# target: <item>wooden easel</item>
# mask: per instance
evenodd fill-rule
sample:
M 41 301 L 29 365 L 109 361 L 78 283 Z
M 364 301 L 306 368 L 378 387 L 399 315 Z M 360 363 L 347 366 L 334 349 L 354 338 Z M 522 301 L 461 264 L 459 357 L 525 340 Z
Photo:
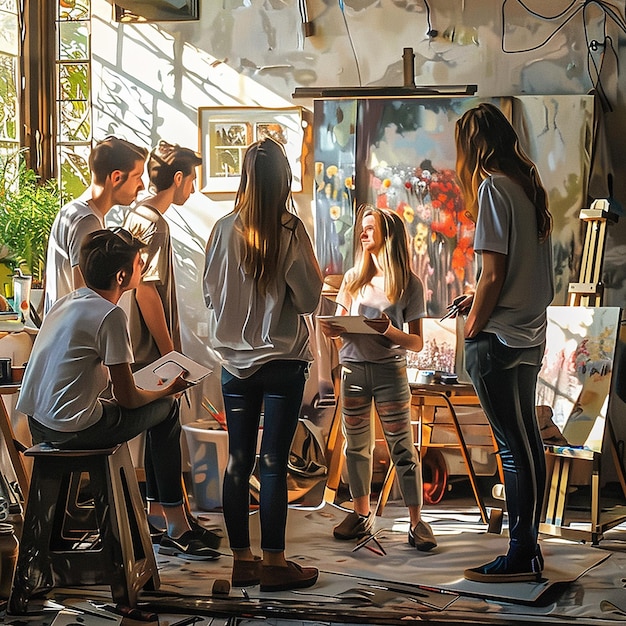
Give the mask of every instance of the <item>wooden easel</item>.
M 546 445 L 546 453 L 549 464 L 549 471 L 543 520 L 540 526 L 540 532 L 569 539 L 590 540 L 594 546 L 602 539 L 605 532 L 626 520 L 626 507 L 616 507 L 621 510 L 603 516 L 600 502 L 602 453 L 580 448 L 557 448 Z M 596 200 L 589 209 L 582 209 L 579 217 L 587 224 L 583 250 L 579 282 L 569 284 L 568 306 L 601 306 L 603 294 L 602 273 L 604 253 L 608 224 L 617 222 L 618 216 L 609 211 L 609 204 L 607 200 Z M 574 459 L 583 460 L 591 465 L 590 476 L 591 496 L 589 530 L 564 525 L 571 466 Z M 626 478 L 623 465 L 618 453 L 615 434 L 608 415 L 605 424 L 604 441 L 608 447 L 623 493 L 626 498 Z
M 5 405 L 2 395 L 10 395 L 17 394 L 20 389 L 20 384 L 10 384 L 6 385 L 0 385 L 0 428 L 19 487 L 25 503 L 28 496 L 29 488 L 29 473 L 23 458 L 22 453 L 27 449 L 16 439 L 13 429 L 10 416 Z
M 567 305 L 602 306 L 603 286 L 601 280 L 608 223 L 617 223 L 618 218 L 616 214 L 609 211 L 609 205 L 607 200 L 595 200 L 589 209 L 582 209 L 579 215 L 579 219 L 587 224 L 583 247 L 579 282 L 569 284 L 568 290 L 569 296 Z

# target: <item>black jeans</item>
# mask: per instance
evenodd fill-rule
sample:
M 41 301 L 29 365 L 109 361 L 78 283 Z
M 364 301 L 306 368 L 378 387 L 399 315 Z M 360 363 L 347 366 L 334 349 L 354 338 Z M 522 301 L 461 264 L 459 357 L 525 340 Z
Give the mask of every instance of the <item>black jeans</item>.
M 261 413 L 263 409 L 263 429 L 259 462 L 261 490 L 260 495 L 261 548 L 266 551 L 280 552 L 285 549 L 285 533 L 288 503 L 287 484 L 287 464 L 292 441 L 298 421 L 308 367 L 305 361 L 277 360 L 265 364 L 249 378 L 240 379 L 223 369 L 222 374 L 222 390 L 229 434 L 229 459 L 223 483 L 223 511 L 231 549 L 244 549 L 250 547 L 249 524 L 249 479 L 254 468 Z
M 538 529 L 543 504 L 546 476 L 545 454 L 536 417 L 536 385 L 544 350 L 544 345 L 528 348 L 510 348 L 501 343 L 494 334 L 482 332 L 474 338 L 465 340 L 466 368 L 472 380 L 482 407 L 489 421 L 497 443 L 504 473 L 505 496 L 509 521 L 510 551 L 534 551 L 537 543 Z

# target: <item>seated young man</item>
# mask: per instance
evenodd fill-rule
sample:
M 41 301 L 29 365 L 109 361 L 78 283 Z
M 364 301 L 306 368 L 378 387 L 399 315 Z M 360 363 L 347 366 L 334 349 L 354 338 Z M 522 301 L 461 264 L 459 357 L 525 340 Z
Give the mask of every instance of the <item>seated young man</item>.
M 126 315 L 117 303 L 122 294 L 138 285 L 143 264 L 140 253 L 145 244 L 124 229 L 96 230 L 85 236 L 81 246 L 79 264 L 86 285 L 58 300 L 49 311 L 35 341 L 25 374 L 17 407 L 27 415 L 34 443 L 46 442 L 64 449 L 94 449 L 111 447 L 147 431 L 146 445 L 151 447 L 153 458 L 161 461 L 155 464 L 154 479 L 146 483 L 147 497 L 161 503 L 166 517 L 167 533 L 160 542 L 159 553 L 199 560 L 219 558 L 219 554 L 209 546 L 213 539 L 203 529 L 190 527 L 185 510 L 181 480 L 180 426 L 173 398 L 188 386 L 182 375 L 156 392 L 137 388 L 131 372 L 133 356 L 127 329 Z

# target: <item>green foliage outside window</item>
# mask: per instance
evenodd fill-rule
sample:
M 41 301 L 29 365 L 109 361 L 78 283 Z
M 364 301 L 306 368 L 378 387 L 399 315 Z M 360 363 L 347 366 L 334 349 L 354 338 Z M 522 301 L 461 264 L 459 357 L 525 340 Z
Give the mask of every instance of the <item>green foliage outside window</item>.
M 0 156 L 0 255 L 5 254 L 4 262 L 15 268 L 20 267 L 24 273 L 32 274 L 34 287 L 43 280 L 48 239 L 52 223 L 60 207 L 60 197 L 56 180 L 41 181 L 34 171 L 26 166 L 23 157 L 23 150 L 6 156 Z

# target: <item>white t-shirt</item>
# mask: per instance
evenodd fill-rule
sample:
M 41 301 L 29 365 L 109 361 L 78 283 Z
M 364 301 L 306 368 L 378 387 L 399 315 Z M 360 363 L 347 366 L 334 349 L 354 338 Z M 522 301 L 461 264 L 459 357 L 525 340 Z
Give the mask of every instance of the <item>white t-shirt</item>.
M 546 318 L 546 309 L 554 297 L 554 284 L 551 241 L 549 237 L 541 243 L 538 238 L 535 208 L 519 184 L 504 175 L 492 175 L 482 182 L 478 191 L 479 210 L 475 233 L 474 248 L 476 252 L 478 275 L 482 267 L 481 251 L 496 252 L 507 256 L 506 275 L 498 302 L 483 330 L 495 334 L 507 346 L 516 348 L 538 346 L 545 340 Z
M 109 372 L 105 366 L 132 362 L 133 358 L 127 328 L 127 319 L 122 309 L 105 299 L 89 288 L 83 287 L 69 294 L 57 302 L 47 314 L 35 341 L 25 373 L 17 408 L 47 427 L 60 432 L 74 432 L 84 430 L 98 421 L 103 413 L 98 399 L 109 386 Z
M 182 351 L 172 256 L 172 249 L 169 226 L 166 220 L 159 211 L 150 206 L 148 198 L 145 202 L 136 206 L 126 214 L 123 227 L 148 245 L 141 253 L 145 263 L 142 275 L 142 282 L 154 284 L 163 308 L 167 327 L 173 342 L 175 350 Z M 129 295 L 129 302 L 127 310 L 131 340 L 135 357 L 135 367 L 142 367 L 152 362 L 161 356 L 155 340 L 146 323 L 137 302 L 134 289 Z
M 46 262 L 46 271 L 44 313 L 47 313 L 55 302 L 72 291 L 73 287 L 73 277 L 72 268 L 79 264 L 80 246 L 85 235 L 104 228 L 103 218 L 92 209 L 87 201 L 91 198 L 89 189 L 79 198 L 63 206 L 54 220 L 49 237 Z

